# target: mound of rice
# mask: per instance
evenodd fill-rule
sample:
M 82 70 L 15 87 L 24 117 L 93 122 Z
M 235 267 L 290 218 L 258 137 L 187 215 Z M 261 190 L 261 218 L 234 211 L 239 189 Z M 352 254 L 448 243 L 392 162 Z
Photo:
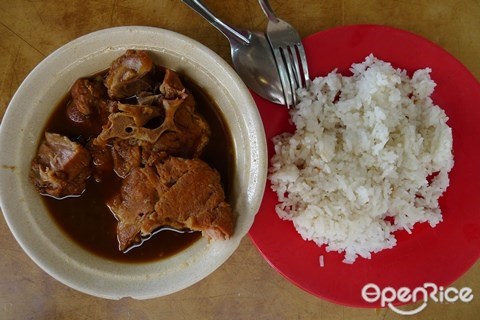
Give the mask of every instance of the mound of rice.
M 410 79 L 405 70 L 394 69 L 391 64 L 369 55 L 363 63 L 353 64 L 351 68 L 352 76 L 343 76 L 335 70 L 325 77 L 315 78 L 308 90 L 299 90 L 299 103 L 291 112 L 291 118 L 296 128 L 295 133 L 284 133 L 274 138 L 275 154 L 271 160 L 269 180 L 280 201 L 275 210 L 281 218 L 292 221 L 296 229 L 305 240 L 312 240 L 320 246 L 326 245 L 326 251 L 336 251 L 344 253 L 344 262 L 353 263 L 357 257 L 370 258 L 371 254 L 395 246 L 396 242 L 394 231 L 401 229 L 410 232 L 416 223 L 427 222 L 433 227 L 443 220 L 438 200 L 449 184 L 448 173 L 453 165 L 452 142 L 452 130 L 446 123 L 448 119 L 444 111 L 433 103 L 430 97 L 434 90 L 435 84 L 430 77 L 430 69 L 417 70 Z

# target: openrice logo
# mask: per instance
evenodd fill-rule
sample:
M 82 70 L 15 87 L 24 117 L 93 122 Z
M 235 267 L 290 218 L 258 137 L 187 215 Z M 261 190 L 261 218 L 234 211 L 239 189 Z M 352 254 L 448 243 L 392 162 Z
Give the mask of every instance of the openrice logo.
M 422 287 L 418 287 L 412 290 L 410 288 L 404 287 L 397 289 L 390 287 L 386 287 L 382 289 L 377 285 L 373 283 L 367 283 L 362 289 L 361 293 L 362 297 L 366 302 L 373 303 L 380 301 L 381 308 L 387 306 L 393 311 L 401 315 L 413 315 L 418 313 L 425 309 L 427 305 L 427 301 L 430 299 L 438 303 L 453 303 L 459 301 L 466 303 L 468 303 L 474 299 L 472 288 L 466 287 L 459 289 L 452 287 L 445 288 L 441 286 L 439 287 L 433 283 L 425 283 Z M 406 311 L 398 309 L 392 304 L 394 301 L 398 301 L 402 303 L 412 303 L 423 300 L 423 303 L 415 309 Z

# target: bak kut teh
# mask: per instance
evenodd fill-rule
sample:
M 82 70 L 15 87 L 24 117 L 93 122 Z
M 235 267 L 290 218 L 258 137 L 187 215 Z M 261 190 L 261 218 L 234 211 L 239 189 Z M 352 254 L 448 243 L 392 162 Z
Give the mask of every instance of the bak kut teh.
M 56 110 L 47 124 L 36 155 L 32 161 L 30 179 L 44 199 L 50 211 L 71 236 L 87 247 L 111 246 L 112 238 L 116 243 L 116 251 L 121 253 L 140 246 L 148 238 L 164 229 L 172 231 L 176 238 L 184 238 L 179 247 L 184 247 L 199 237 L 192 236 L 196 231 L 209 239 L 229 239 L 234 231 L 236 217 L 226 198 L 233 165 L 230 134 L 214 104 L 198 86 L 173 70 L 155 64 L 147 51 L 129 50 L 113 61 L 108 70 L 95 75 L 78 79 Z M 162 239 L 163 244 L 155 245 L 158 251 L 163 246 L 171 246 L 172 239 Z

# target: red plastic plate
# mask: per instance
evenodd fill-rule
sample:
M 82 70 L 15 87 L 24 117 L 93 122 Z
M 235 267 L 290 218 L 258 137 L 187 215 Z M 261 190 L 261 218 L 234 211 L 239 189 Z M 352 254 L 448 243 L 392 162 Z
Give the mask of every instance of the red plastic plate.
M 316 296 L 344 305 L 366 307 L 378 307 L 379 303 L 368 303 L 362 298 L 361 290 L 368 283 L 374 283 L 381 288 L 390 287 L 396 288 L 405 287 L 412 289 L 431 283 L 441 286 L 448 286 L 470 268 L 480 256 L 480 204 L 478 200 L 480 189 L 480 174 L 477 169 L 480 159 L 480 83 L 461 63 L 440 47 L 412 33 L 384 26 L 358 25 L 335 28 L 317 33 L 304 39 L 311 76 L 324 76 L 335 68 L 346 75 L 350 74 L 349 67 L 354 63 L 362 62 L 371 52 L 378 58 L 392 63 L 394 67 L 406 69 L 411 76 L 413 71 L 427 67 L 432 69 L 431 77 L 437 84 L 433 97 L 435 103 L 445 110 L 450 119 L 447 123 L 452 127 L 455 165 L 450 174 L 451 183 L 441 202 L 444 221 L 432 229 L 428 224 L 417 224 L 410 235 L 403 231 L 395 233 L 398 243 L 394 248 L 372 255 L 371 261 L 359 257 L 353 265 L 342 263 L 343 255 L 335 252 L 326 252 L 324 248 L 303 240 L 289 221 L 282 221 L 276 214 L 274 208 L 278 200 L 268 181 L 262 205 L 250 231 L 250 237 L 268 262 L 285 277 L 298 286 Z M 291 128 L 288 122 L 289 115 L 285 107 L 276 105 L 254 95 L 263 120 L 267 136 L 269 157 L 273 154 L 272 137 Z M 324 255 L 324 267 L 320 267 L 319 258 Z

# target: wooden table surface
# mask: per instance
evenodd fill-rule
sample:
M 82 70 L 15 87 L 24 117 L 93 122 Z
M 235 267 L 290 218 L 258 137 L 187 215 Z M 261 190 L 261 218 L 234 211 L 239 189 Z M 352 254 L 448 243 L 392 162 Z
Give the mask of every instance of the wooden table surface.
M 53 279 L 35 265 L 20 248 L 9 231 L 4 219 L 0 219 L 0 319 L 396 319 L 405 318 L 387 309 L 359 309 L 333 304 L 308 294 L 286 280 L 264 261 L 248 237 L 244 238 L 239 248 L 223 266 L 198 284 L 169 296 L 145 301 L 129 299 L 113 301 L 92 297 L 69 288 Z M 170 29 L 195 39 L 209 47 L 230 63 L 229 43 L 221 34 L 178 0 L 45 0 L 1 0 L 0 5 L 0 112 L 2 116 L 12 96 L 25 77 L 42 59 L 67 42 L 87 33 L 108 27 L 128 25 L 145 25 Z M 325 0 L 321 1 L 283 0 L 272 0 L 271 5 L 278 14 L 293 25 L 303 37 L 334 26 L 365 23 L 394 26 L 416 33 L 440 45 L 457 58 L 479 79 L 480 75 L 480 2 L 476 0 L 401 1 L 387 0 Z M 480 319 L 480 265 L 478 261 L 471 269 L 453 284 L 457 288 L 468 286 L 473 289 L 474 299 L 469 304 L 461 303 L 448 304 L 430 303 L 425 310 L 409 319 Z M 261 30 L 265 28 L 266 22 L 256 0 L 238 1 L 213 1 L 205 1 L 220 17 L 238 27 Z

